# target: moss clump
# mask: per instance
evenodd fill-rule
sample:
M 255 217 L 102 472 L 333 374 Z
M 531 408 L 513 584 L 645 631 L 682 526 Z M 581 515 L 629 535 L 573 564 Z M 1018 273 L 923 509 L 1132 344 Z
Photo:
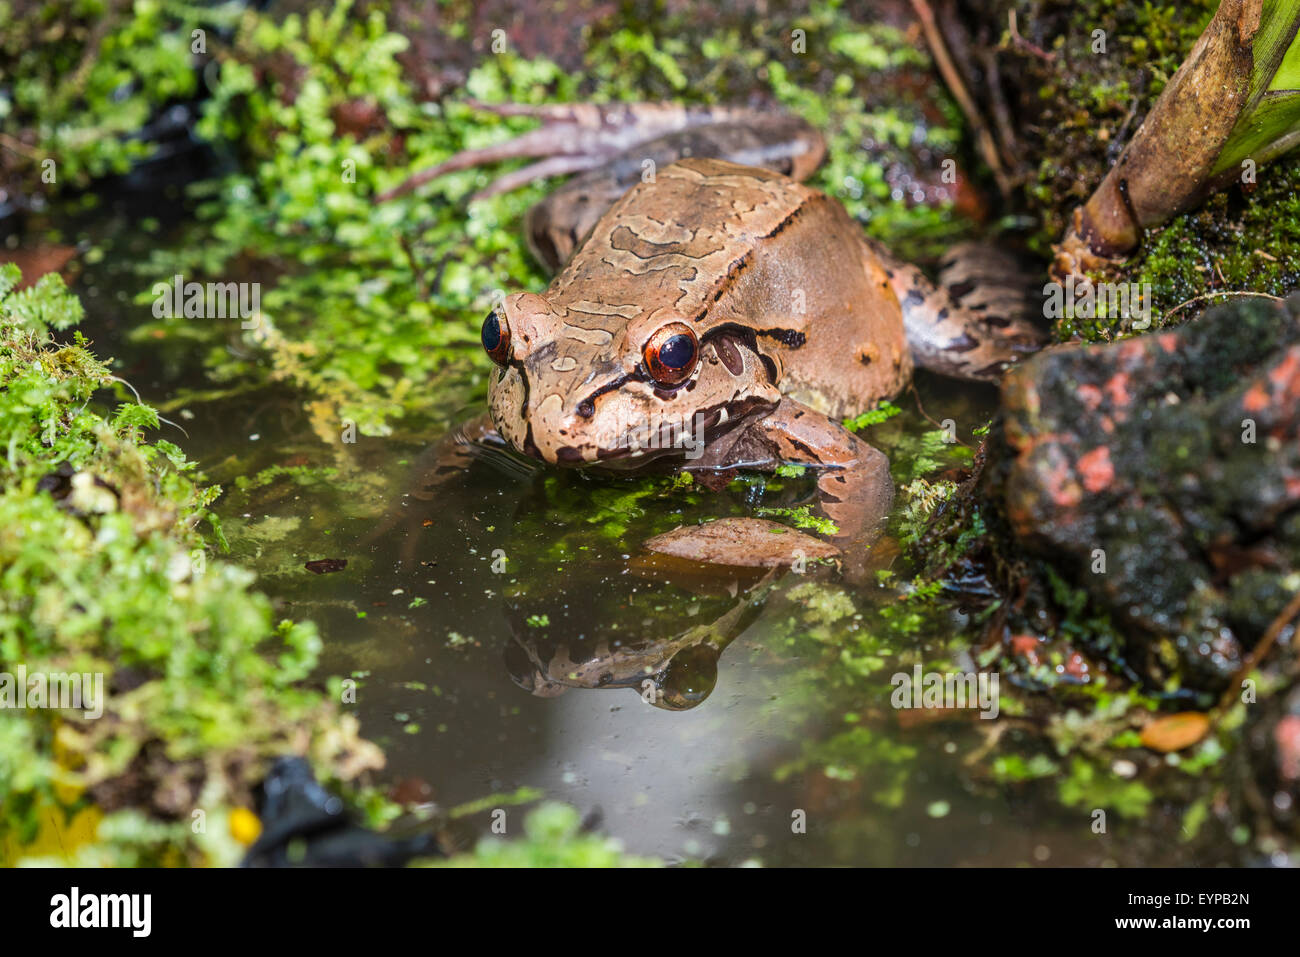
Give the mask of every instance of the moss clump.
M 238 9 L 203 10 L 200 5 L 171 0 L 124 5 L 103 0 L 44 0 L 38 3 L 0 0 L 0 120 L 6 133 L 0 140 L 0 173 L 18 198 L 47 197 L 87 185 L 94 178 L 125 172 L 133 163 L 153 155 L 157 145 L 134 135 L 168 103 L 190 99 L 197 92 L 198 68 L 206 57 L 194 48 L 216 42 L 216 31 L 234 22 Z M 193 31 L 204 30 L 201 43 Z
M 1003 154 L 1024 184 L 1022 195 L 1037 223 L 1030 242 L 1043 253 L 1064 234 L 1072 208 L 1083 203 L 1098 185 L 1218 7 L 1217 0 L 1195 0 L 1191 3 L 1131 3 L 1115 0 L 1029 2 L 1025 0 L 972 0 L 969 23 L 973 41 L 993 50 L 1000 81 L 995 88 L 986 77 L 977 78 L 976 91 L 985 103 L 1003 99 L 1015 123 L 1005 126 L 990 120 Z M 1010 31 L 1010 16 L 1014 13 L 1018 40 Z
M 1181 5 L 1100 0 L 1082 4 L 1001 0 L 973 4 L 979 24 L 971 30 L 977 40 L 994 48 L 1009 109 L 1016 118 L 1010 144 L 1000 137 L 1024 183 L 1022 197 L 1035 222 L 1030 244 L 1043 253 L 1065 233 L 1073 209 L 1083 204 L 1100 184 L 1219 6 L 1216 0 L 1203 0 Z M 1219 292 L 1254 292 L 1282 297 L 1300 286 L 1296 265 L 1300 244 L 1300 163 L 1286 157 L 1258 172 L 1258 183 L 1234 186 L 1144 237 L 1142 250 L 1121 266 L 1093 273 L 1093 281 L 1150 284 L 1152 328 L 1181 322 L 1202 312 Z M 1104 315 L 1068 318 L 1057 323 L 1056 335 L 1061 340 L 1107 341 L 1135 333 L 1131 318 Z M 1011 34 L 1008 17 L 1015 12 L 1018 38 Z
M 289 752 L 310 754 L 326 780 L 348 779 L 383 762 L 375 746 L 358 738 L 355 719 L 341 715 L 326 694 L 301 686 L 317 662 L 319 640 L 312 624 L 275 620 L 269 599 L 253 590 L 251 573 L 209 555 L 215 540 L 198 531 L 218 490 L 202 484 L 193 464 L 169 441 L 145 441 L 143 430 L 159 426 L 155 411 L 135 402 L 122 403 L 112 414 L 97 411 L 93 399 L 116 379 L 76 332 L 70 345 L 57 343 L 52 332 L 75 325 L 82 308 L 56 276 L 46 276 L 32 289 L 16 292 L 18 270 L 0 266 L 0 443 L 8 452 L 0 462 L 0 671 L 7 673 L 102 675 L 102 694 L 92 709 L 28 708 L 0 722 L 0 833 L 5 859 L 64 848 L 89 807 L 110 815 L 80 835 L 102 863 L 229 863 L 239 852 L 224 823 L 233 807 L 250 805 L 250 790 L 267 758 Z M 68 822 L 51 834 L 41 834 L 51 818 Z

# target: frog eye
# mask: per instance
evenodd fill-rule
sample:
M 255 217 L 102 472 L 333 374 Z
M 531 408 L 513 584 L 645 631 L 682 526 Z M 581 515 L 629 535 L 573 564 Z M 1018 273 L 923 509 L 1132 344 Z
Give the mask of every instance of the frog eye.
M 674 322 L 665 325 L 654 332 L 644 347 L 643 356 L 646 369 L 654 380 L 663 385 L 676 385 L 687 379 L 694 369 L 698 354 L 698 342 L 694 331 L 684 323 Z
M 488 314 L 483 323 L 481 331 L 481 342 L 488 355 L 499 365 L 504 366 L 510 354 L 510 336 L 508 324 L 495 309 Z

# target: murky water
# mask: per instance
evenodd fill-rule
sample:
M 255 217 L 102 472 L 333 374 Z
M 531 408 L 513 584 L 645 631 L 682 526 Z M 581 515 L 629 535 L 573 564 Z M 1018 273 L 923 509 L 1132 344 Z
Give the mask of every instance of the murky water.
M 267 390 L 187 406 L 182 444 L 228 492 L 219 505 L 238 560 L 253 568 L 285 614 L 315 620 L 326 643 L 321 675 L 356 676 L 362 733 L 383 745 L 389 759 L 381 784 L 421 778 L 445 807 L 527 786 L 602 816 L 601 827 L 635 852 L 729 863 L 883 865 L 1181 863 L 1189 853 L 1143 825 L 1095 835 L 1085 809 L 1061 807 L 1052 785 L 992 786 L 968 766 L 993 721 L 904 722 L 882 694 L 857 698 L 835 638 L 876 627 L 900 595 L 891 587 L 847 588 L 821 570 L 807 576 L 845 590 L 854 608 L 812 641 L 805 607 L 789 594 L 808 580 L 794 575 L 775 583 L 748 578 L 666 579 L 638 565 L 635 544 L 654 532 L 706 515 L 741 512 L 759 491 L 753 484 L 715 494 L 558 473 L 525 473 L 487 458 L 431 489 L 423 475 L 435 425 L 424 442 L 364 438 L 348 450 L 353 468 L 303 484 L 281 479 L 244 492 L 235 483 L 269 466 L 334 466 L 340 461 L 318 440 L 295 397 Z M 122 373 L 154 404 L 199 381 L 200 364 L 183 348 L 133 341 L 128 332 L 149 313 L 130 296 L 147 285 L 126 270 L 158 239 L 131 230 L 129 214 L 93 219 L 96 238 L 117 235 L 104 262 L 88 266 L 78 285 L 98 352 L 123 358 Z M 573 669 L 553 666 L 565 648 L 573 661 L 618 649 L 624 665 L 661 661 L 665 642 L 687 646 L 666 680 L 681 701 L 704 699 L 685 711 L 645 705 L 634 669 L 626 687 L 556 689 L 546 697 L 525 689 Z M 995 392 L 920 376 L 918 393 L 931 419 L 954 418 L 964 438 L 988 419 Z M 905 669 L 928 649 L 963 645 L 965 621 L 957 615 L 880 646 L 879 674 Z M 916 434 L 930 427 L 906 396 L 892 434 Z M 799 482 L 767 483 L 764 505 L 798 499 Z M 316 576 L 303 566 L 319 559 L 347 559 L 344 570 Z

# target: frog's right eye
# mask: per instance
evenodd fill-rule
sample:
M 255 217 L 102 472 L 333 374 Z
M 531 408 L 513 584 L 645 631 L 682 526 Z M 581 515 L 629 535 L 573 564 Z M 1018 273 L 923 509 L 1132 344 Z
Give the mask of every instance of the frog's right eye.
M 500 314 L 495 309 L 488 314 L 483 323 L 481 331 L 481 341 L 485 350 L 495 363 L 501 366 L 505 366 L 510 354 L 510 334 L 508 324 Z
M 643 347 L 643 357 L 645 368 L 656 382 L 665 386 L 675 386 L 686 380 L 694 370 L 699 350 L 695 332 L 683 322 L 671 322 L 657 329 Z

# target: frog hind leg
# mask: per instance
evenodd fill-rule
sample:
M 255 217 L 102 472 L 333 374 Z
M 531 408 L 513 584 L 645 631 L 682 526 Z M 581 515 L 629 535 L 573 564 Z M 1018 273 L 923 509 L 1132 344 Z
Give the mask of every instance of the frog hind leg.
M 967 243 L 953 247 L 942 262 L 939 283 L 933 283 L 916 267 L 900 261 L 877 244 L 872 244 L 885 265 L 892 290 L 901 305 L 909 348 L 918 366 L 944 375 L 967 380 L 997 382 L 1007 368 L 1042 348 L 1048 340 L 1045 331 L 1030 317 L 1042 314 L 1041 301 L 1033 296 L 1034 275 L 1008 253 L 983 244 Z
M 787 527 L 756 518 L 725 519 L 693 527 L 685 526 L 645 543 L 649 550 L 699 561 L 738 565 L 793 565 L 801 558 L 839 557 L 849 579 L 860 579 L 868 552 L 883 532 L 895 494 L 885 455 L 825 416 L 787 397 L 745 430 L 746 434 L 731 442 L 721 463 L 708 462 L 708 451 L 697 467 L 708 468 L 728 464 L 748 469 L 771 470 L 782 464 L 800 464 L 819 470 L 817 514 L 836 525 L 828 543 Z M 739 459 L 732 453 L 743 450 Z
M 538 119 L 543 125 L 512 139 L 486 147 L 461 151 L 434 167 L 418 172 L 376 198 L 381 203 L 408 193 L 445 174 L 510 159 L 532 158 L 540 161 L 505 175 L 471 198 L 481 198 L 517 188 L 536 179 L 575 172 L 599 166 L 644 142 L 696 126 L 720 123 L 744 123 L 761 115 L 758 111 L 740 107 L 712 106 L 685 106 L 664 103 L 554 104 L 535 106 L 516 104 L 489 104 L 474 102 L 476 108 L 503 116 L 526 116 Z

